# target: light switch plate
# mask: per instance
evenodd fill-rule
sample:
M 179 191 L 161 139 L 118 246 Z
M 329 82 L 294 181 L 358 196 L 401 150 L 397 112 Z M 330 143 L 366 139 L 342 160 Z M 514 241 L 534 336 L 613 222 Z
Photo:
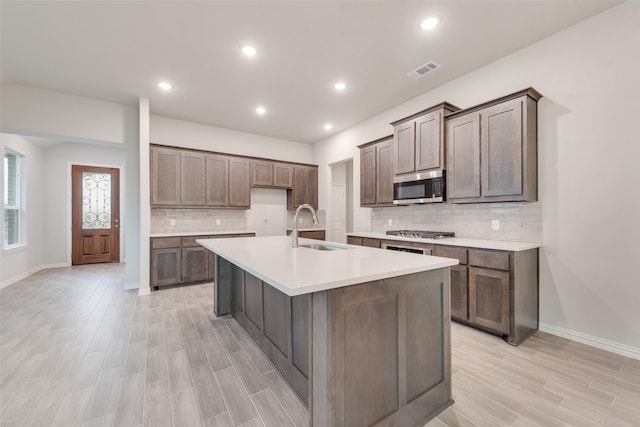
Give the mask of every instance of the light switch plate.
M 171 226 L 175 226 L 176 222 L 175 219 L 170 219 L 170 224 Z
M 497 219 L 493 219 L 491 223 L 492 230 L 499 230 L 500 228 L 500 221 Z

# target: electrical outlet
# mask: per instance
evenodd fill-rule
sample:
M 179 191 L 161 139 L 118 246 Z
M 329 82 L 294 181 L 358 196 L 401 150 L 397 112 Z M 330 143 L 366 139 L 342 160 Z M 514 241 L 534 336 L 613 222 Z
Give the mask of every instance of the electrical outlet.
M 176 222 L 175 219 L 170 219 L 170 224 L 171 226 L 175 226 Z
M 393 224 L 393 223 L 392 219 L 388 219 L 387 224 L 388 226 L 392 226 Z
M 491 224 L 492 230 L 499 230 L 500 228 L 500 221 L 497 219 L 495 219 L 491 221 Z
M 216 225 L 221 225 L 221 220 L 220 219 L 216 219 Z
M 299 224 L 302 224 L 303 222 L 303 218 L 299 218 Z

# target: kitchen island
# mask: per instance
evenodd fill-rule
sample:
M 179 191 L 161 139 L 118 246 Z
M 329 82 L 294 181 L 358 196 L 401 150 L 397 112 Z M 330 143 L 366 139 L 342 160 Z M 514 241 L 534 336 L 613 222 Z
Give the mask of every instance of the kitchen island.
M 370 248 L 300 239 L 300 247 L 292 249 L 290 237 L 269 237 L 198 240 L 199 244 L 214 252 L 216 266 L 214 308 L 216 315 L 231 313 L 256 342 L 309 408 L 312 426 L 423 425 L 453 402 L 451 398 L 449 267 L 459 263 L 453 259 L 385 251 Z M 319 243 L 327 246 L 314 248 L 309 246 Z

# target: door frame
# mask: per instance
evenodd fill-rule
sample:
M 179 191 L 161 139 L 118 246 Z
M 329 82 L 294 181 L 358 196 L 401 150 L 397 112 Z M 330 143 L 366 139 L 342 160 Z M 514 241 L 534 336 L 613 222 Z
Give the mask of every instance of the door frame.
M 67 199 L 66 203 L 67 211 L 67 235 L 66 250 L 67 256 L 66 263 L 67 267 L 72 265 L 72 166 L 81 166 L 96 167 L 118 169 L 120 178 L 119 181 L 119 214 L 120 218 L 119 237 L 120 263 L 124 263 L 126 259 L 126 255 L 124 251 L 124 231 L 126 226 L 125 221 L 126 205 L 124 204 L 125 196 L 125 169 L 123 165 L 105 164 L 101 164 L 88 162 L 74 161 L 67 161 Z

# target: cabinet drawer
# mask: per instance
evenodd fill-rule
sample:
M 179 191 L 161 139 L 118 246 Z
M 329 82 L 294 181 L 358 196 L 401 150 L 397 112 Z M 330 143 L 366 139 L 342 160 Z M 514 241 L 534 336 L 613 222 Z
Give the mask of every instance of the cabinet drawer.
M 437 256 L 455 259 L 458 259 L 460 264 L 467 264 L 467 249 L 465 248 L 446 246 L 435 246 L 435 255 Z
M 347 236 L 347 242 L 348 244 L 362 246 L 363 244 L 362 238 L 353 236 Z
M 181 237 L 168 237 L 166 238 L 151 238 L 151 249 L 175 248 L 181 248 Z
M 235 237 L 233 238 L 242 237 L 255 237 L 255 233 L 244 233 L 240 234 L 234 234 L 228 237 Z M 223 236 L 226 237 L 228 236 Z
M 202 239 L 206 239 L 210 237 L 204 236 L 190 236 L 188 237 L 182 237 L 182 247 L 196 247 L 201 246 L 195 242 L 197 241 L 195 240 Z
M 470 249 L 468 256 L 468 264 L 473 266 L 484 267 L 492 269 L 509 271 L 509 252 L 496 251 L 482 250 Z

